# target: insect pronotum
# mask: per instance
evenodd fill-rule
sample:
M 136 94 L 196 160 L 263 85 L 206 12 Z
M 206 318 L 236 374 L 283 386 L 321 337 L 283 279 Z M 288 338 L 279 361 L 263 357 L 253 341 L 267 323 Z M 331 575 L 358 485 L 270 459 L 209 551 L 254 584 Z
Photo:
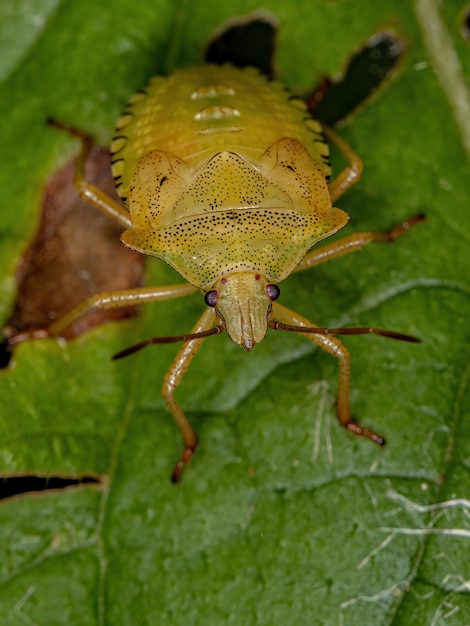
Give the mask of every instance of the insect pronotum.
M 99 294 L 91 297 L 45 329 L 29 331 L 11 339 L 12 344 L 31 337 L 59 336 L 68 326 L 91 309 L 117 307 L 178 298 L 200 290 L 207 306 L 190 334 L 146 340 L 116 355 L 117 359 L 152 343 L 183 340 L 182 346 L 164 378 L 163 397 L 182 435 L 185 448 L 171 475 L 175 483 L 195 452 L 198 438 L 173 394 L 206 336 L 226 331 L 233 341 L 249 351 L 264 338 L 268 328 L 296 331 L 337 358 L 340 366 L 337 408 L 338 422 L 348 430 L 383 445 L 383 437 L 353 421 L 349 407 L 350 355 L 335 334 L 373 333 L 407 341 L 419 341 L 411 336 L 374 328 L 338 329 L 317 328 L 307 319 L 275 302 L 280 295 L 278 284 L 294 272 L 299 272 L 359 249 L 372 242 L 391 242 L 423 218 L 417 215 L 385 233 L 359 232 L 308 253 L 313 245 L 340 230 L 348 221 L 347 213 L 331 205 L 362 176 L 362 159 L 335 133 L 310 117 L 302 100 L 290 96 L 280 83 L 270 81 L 253 69 L 210 65 L 176 71 L 168 77 L 155 77 L 133 97 L 117 123 L 116 134 L 111 145 L 113 173 L 122 204 L 118 204 L 84 179 L 84 166 L 93 144 L 90 137 L 76 129 L 53 123 L 79 138 L 83 146 L 76 162 L 75 183 L 81 196 L 125 228 L 121 238 L 124 245 L 167 262 L 188 282 L 170 286 L 139 288 Z M 346 156 L 349 165 L 330 183 L 329 151 L 325 136 Z

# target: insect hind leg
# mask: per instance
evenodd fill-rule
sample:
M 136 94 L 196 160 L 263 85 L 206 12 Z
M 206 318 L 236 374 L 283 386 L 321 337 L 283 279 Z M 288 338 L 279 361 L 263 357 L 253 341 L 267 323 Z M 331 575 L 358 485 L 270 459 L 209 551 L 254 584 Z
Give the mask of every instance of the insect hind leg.
M 378 445 L 384 445 L 385 441 L 382 436 L 369 429 L 362 426 L 353 420 L 350 410 L 350 359 L 349 352 L 339 339 L 331 335 L 315 334 L 304 333 L 303 336 L 334 356 L 339 359 L 339 381 L 337 399 L 337 417 L 340 424 L 347 430 L 359 436 L 365 437 L 371 440 Z M 296 326 L 313 327 L 309 320 L 275 302 L 273 304 L 272 317 L 277 320 L 287 324 Z M 303 333 L 299 328 L 299 334 Z

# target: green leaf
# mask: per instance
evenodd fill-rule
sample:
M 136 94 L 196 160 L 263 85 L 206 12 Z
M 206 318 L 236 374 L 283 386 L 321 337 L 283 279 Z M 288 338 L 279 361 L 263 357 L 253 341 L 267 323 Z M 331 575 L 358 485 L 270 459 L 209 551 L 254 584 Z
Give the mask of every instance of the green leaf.
M 208 339 L 176 394 L 200 437 L 200 446 L 179 487 L 168 480 L 183 444 L 160 395 L 161 380 L 177 350 L 174 345 L 154 347 L 121 362 L 110 362 L 110 355 L 145 336 L 189 332 L 203 307 L 200 296 L 146 307 L 134 321 L 108 324 L 66 344 L 51 340 L 25 343 L 16 349 L 12 367 L 0 375 L 0 471 L 1 475 L 98 476 L 100 484 L 10 498 L 0 503 L 0 622 L 6 626 L 30 624 L 105 625 L 318 624 L 364 625 L 469 624 L 470 454 L 468 323 L 469 297 L 468 200 L 470 196 L 469 45 L 459 33 L 464 3 L 416 0 L 412 3 L 314 0 L 295 3 L 272 0 L 267 8 L 279 19 L 277 66 L 281 77 L 295 92 L 308 92 L 319 78 L 339 73 L 352 53 L 379 29 L 392 30 L 407 43 L 404 59 L 394 76 L 340 132 L 365 161 L 364 179 L 337 203 L 352 216 L 346 232 L 386 229 L 423 210 L 429 219 L 392 245 L 372 246 L 356 254 L 291 277 L 282 285 L 282 302 L 321 325 L 375 325 L 421 336 L 418 347 L 375 337 L 344 338 L 352 357 L 352 403 L 355 416 L 388 438 L 384 451 L 343 431 L 334 420 L 338 364 L 301 337 L 273 332 L 249 355 L 222 337 Z M 43 183 L 77 146 L 67 137 L 44 125 L 49 116 L 83 129 L 105 144 L 111 138 L 113 125 L 128 97 L 152 75 L 179 65 L 199 64 L 210 35 L 227 19 L 259 8 L 249 0 L 226 3 L 117 0 L 113 3 L 3 0 L 0 9 L 1 54 L 0 115 L 2 126 L 0 185 L 2 217 L 0 257 L 2 318 L 7 320 L 15 295 L 14 272 L 37 227 Z M 162 262 L 148 261 L 147 284 L 170 284 L 177 278 Z M 343 162 L 333 153 L 337 172 Z

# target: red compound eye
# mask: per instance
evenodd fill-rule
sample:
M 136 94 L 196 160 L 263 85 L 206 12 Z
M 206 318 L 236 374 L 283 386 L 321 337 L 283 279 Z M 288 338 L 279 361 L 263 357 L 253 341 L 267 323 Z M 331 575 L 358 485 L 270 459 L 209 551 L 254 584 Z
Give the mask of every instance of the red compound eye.
M 208 306 L 213 308 L 217 305 L 218 299 L 218 292 L 215 290 L 211 290 L 207 292 L 206 292 L 204 296 L 204 300 L 207 305 Z
M 270 300 L 273 301 L 278 299 L 280 295 L 280 289 L 277 285 L 273 284 L 267 284 L 266 287 L 266 292 Z

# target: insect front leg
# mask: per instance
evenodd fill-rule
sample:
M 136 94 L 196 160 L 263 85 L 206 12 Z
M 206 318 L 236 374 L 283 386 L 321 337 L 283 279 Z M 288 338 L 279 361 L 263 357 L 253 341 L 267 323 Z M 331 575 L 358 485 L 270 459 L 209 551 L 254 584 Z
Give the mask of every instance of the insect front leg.
M 60 336 L 63 331 L 88 312 L 97 309 L 107 309 L 119 307 L 139 305 L 148 302 L 163 301 L 178 298 L 193 293 L 199 289 L 188 283 L 183 283 L 170 286 L 141 288 L 99 293 L 87 299 L 60 318 L 45 328 L 29 330 L 11 337 L 8 342 L 11 347 L 29 339 L 34 339 Z
M 196 339 L 185 343 L 178 353 L 165 376 L 162 391 L 165 401 L 181 433 L 185 447 L 183 452 L 173 471 L 171 478 L 174 483 L 179 482 L 181 473 L 184 468 L 190 461 L 194 453 L 198 442 L 196 434 L 180 406 L 174 397 L 174 392 L 181 382 L 189 365 L 201 346 L 204 339 Z M 200 332 L 210 329 L 215 320 L 215 313 L 213 309 L 207 308 L 192 331 L 193 333 Z
M 93 148 L 93 141 L 90 136 L 78 129 L 74 128 L 53 120 L 49 120 L 49 124 L 54 127 L 64 131 L 79 139 L 81 143 L 81 149 L 76 159 L 74 178 L 74 184 L 80 197 L 116 221 L 125 228 L 131 227 L 132 225 L 128 212 L 124 206 L 119 204 L 91 183 L 87 182 L 85 176 L 85 168 L 86 162 Z
M 294 270 L 295 273 L 321 264 L 330 260 L 361 249 L 371 243 L 381 243 L 392 242 L 405 233 L 413 226 L 425 220 L 424 214 L 418 214 L 403 222 L 389 231 L 381 232 L 363 232 L 357 233 L 321 247 L 307 254 Z
M 306 334 L 302 335 L 334 356 L 339 359 L 339 381 L 337 399 L 337 416 L 338 420 L 342 426 L 351 432 L 359 436 L 363 436 L 368 438 L 380 445 L 384 445 L 385 441 L 383 437 L 353 421 L 350 410 L 350 357 L 348 351 L 339 339 L 331 335 L 313 334 Z M 309 320 L 275 302 L 273 302 L 272 317 L 277 320 L 290 325 L 311 327 L 316 325 L 311 324 Z

